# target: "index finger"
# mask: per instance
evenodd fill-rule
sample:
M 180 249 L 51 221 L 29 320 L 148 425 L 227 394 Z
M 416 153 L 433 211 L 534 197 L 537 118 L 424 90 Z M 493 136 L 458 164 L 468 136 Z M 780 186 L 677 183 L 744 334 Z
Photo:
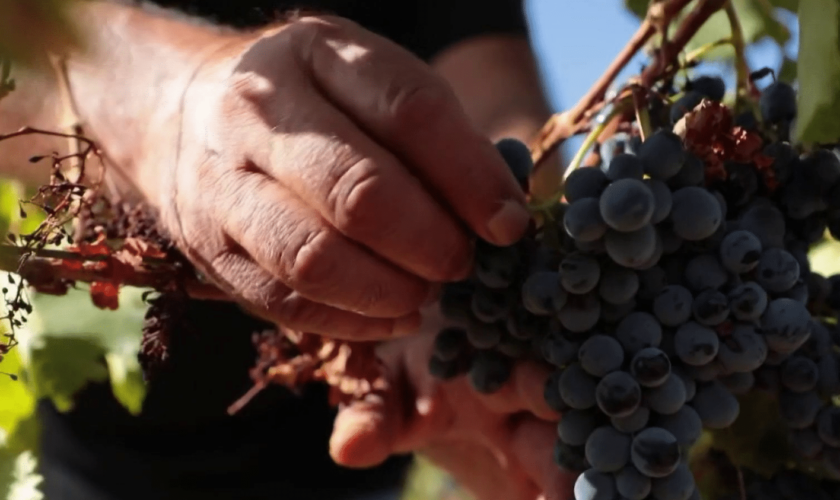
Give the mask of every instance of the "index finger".
M 291 38 L 298 41 L 297 52 L 323 92 L 337 105 L 359 122 L 361 126 L 401 158 L 424 181 L 433 188 L 462 220 L 481 238 L 498 245 L 509 245 L 520 239 L 531 217 L 525 207 L 525 196 L 501 156 L 490 142 L 473 127 L 454 93 L 441 77 L 404 49 L 347 21 L 333 18 L 302 18 L 301 36 Z

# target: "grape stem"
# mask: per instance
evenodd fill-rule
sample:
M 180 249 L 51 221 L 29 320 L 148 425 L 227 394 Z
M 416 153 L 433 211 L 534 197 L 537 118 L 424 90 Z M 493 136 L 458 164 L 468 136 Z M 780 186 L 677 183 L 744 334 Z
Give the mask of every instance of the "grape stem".
M 731 0 L 727 0 L 724 9 L 730 25 L 731 33 L 731 40 L 735 53 L 735 65 L 737 78 L 736 89 L 736 110 L 738 104 L 749 92 L 748 85 L 750 85 L 749 74 L 749 68 L 746 61 L 745 54 L 745 41 L 741 24 L 736 10 Z
M 642 141 L 645 141 L 652 131 L 651 129 L 650 116 L 647 106 L 647 99 L 645 98 L 644 89 L 638 88 L 633 88 L 633 104 L 635 109 L 636 117 L 640 132 Z

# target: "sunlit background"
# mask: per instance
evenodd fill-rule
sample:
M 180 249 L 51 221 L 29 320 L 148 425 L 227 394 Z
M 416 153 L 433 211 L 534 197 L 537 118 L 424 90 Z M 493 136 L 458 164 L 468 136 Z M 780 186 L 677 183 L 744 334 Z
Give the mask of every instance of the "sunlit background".
M 569 109 L 588 90 L 631 37 L 639 26 L 639 20 L 623 7 L 623 2 L 619 0 L 525 0 L 534 45 L 537 50 L 547 91 L 556 110 Z M 749 46 L 746 54 L 751 68 L 757 69 L 766 66 L 777 69 L 783 60 L 783 53 L 773 41 L 769 39 Z M 779 19 L 784 20 L 791 32 L 791 40 L 784 49 L 791 55 L 796 54 L 798 34 L 795 17 L 783 10 L 778 10 Z M 734 74 L 722 65 L 707 63 L 697 68 L 697 72 L 726 73 L 729 87 L 734 86 Z M 625 78 L 638 73 L 645 60 L 644 54 L 639 54 L 625 69 L 616 83 L 621 83 Z M 566 158 L 572 157 L 581 140 L 573 140 L 565 143 Z

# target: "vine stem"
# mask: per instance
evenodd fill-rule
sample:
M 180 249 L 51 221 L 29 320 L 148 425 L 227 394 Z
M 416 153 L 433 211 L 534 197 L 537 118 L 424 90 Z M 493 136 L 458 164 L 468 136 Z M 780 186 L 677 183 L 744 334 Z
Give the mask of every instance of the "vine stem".
M 165 262 L 159 259 L 143 258 L 143 265 L 134 267 L 130 273 L 121 273 L 116 279 L 108 268 L 87 268 L 83 266 L 68 266 L 67 261 L 81 262 L 105 262 L 111 257 L 106 255 L 82 255 L 76 252 L 51 249 L 34 249 L 10 245 L 0 245 L 0 270 L 17 274 L 34 286 L 55 284 L 63 281 L 90 282 L 110 282 L 115 284 L 145 288 L 166 289 L 179 273 L 179 269 L 174 269 L 171 263 L 166 262 L 167 266 L 159 266 Z M 223 298 L 225 294 L 215 286 L 201 282 L 196 277 L 188 277 L 183 284 L 188 294 L 195 298 L 214 299 Z
M 684 66 L 687 66 L 700 59 L 716 48 L 726 45 L 732 45 L 733 43 L 732 37 L 727 37 L 716 41 L 707 43 L 688 53 L 685 59 Z
M 657 31 L 657 26 L 670 22 L 691 0 L 668 0 L 664 2 L 652 2 L 645 19 L 629 41 L 587 93 L 583 96 L 571 110 L 555 114 L 546 123 L 532 142 L 531 147 L 535 170 L 539 168 L 545 158 L 560 146 L 564 140 L 579 131 L 585 124 L 583 118 L 594 106 L 603 101 L 609 87 L 621 71 Z
M 741 24 L 736 10 L 731 0 L 727 0 L 724 9 L 730 25 L 731 33 L 731 41 L 735 53 L 736 83 L 736 103 L 744 97 L 749 93 L 748 85 L 750 85 L 749 70 L 746 60 L 745 53 L 745 41 Z

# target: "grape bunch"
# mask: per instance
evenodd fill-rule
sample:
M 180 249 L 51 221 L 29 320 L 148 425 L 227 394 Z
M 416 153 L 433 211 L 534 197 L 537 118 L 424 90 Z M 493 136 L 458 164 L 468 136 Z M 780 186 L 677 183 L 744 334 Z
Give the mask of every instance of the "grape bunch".
M 750 162 L 723 159 L 723 172 L 710 173 L 710 168 L 670 126 L 708 101 L 721 101 L 726 89 L 719 77 L 702 77 L 690 82 L 683 96 L 671 106 L 670 120 L 641 140 L 637 135 L 619 134 L 600 144 L 601 165 L 572 171 L 563 187 L 564 200 L 554 205 L 520 242 L 504 248 L 477 240 L 474 272 L 470 280 L 446 285 L 441 298 L 441 312 L 452 324 L 438 333 L 429 367 L 442 380 L 465 374 L 477 392 L 492 393 L 505 385 L 517 360 L 539 359 L 557 368 L 544 387 L 546 403 L 562 414 L 554 458 L 560 467 L 580 473 L 574 488 L 575 500 L 685 500 L 701 498 L 688 463 L 688 452 L 705 431 L 730 428 L 740 414 L 739 396 L 762 390 L 778 401 L 779 417 L 789 429 L 791 446 L 801 458 L 820 464 L 829 476 L 840 479 L 840 409 L 831 402 L 840 392 L 840 333 L 836 327 L 840 302 L 840 276 L 824 277 L 811 271 L 807 251 L 827 233 L 840 237 L 840 160 L 836 151 L 821 148 L 802 155 L 783 138 L 795 115 L 795 91 L 782 81 L 769 85 L 760 98 L 763 150 Z M 526 145 L 505 139 L 496 145 L 524 189 L 532 166 Z M 743 115 L 734 122 L 750 130 Z

